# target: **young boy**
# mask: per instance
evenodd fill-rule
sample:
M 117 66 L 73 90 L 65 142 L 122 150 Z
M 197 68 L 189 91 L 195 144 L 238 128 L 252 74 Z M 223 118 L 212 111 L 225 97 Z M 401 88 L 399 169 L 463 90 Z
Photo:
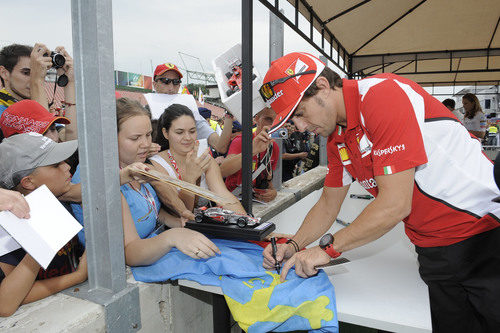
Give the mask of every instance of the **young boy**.
M 272 124 L 276 116 L 275 112 L 269 108 L 265 108 L 255 115 L 254 119 L 257 127 L 252 140 L 253 163 L 252 172 L 254 172 L 262 165 L 266 165 L 265 169 L 258 175 L 253 184 L 256 199 L 265 202 L 273 201 L 277 194 L 272 184 L 272 172 L 276 167 L 279 154 L 279 147 L 270 137 L 267 131 Z M 241 185 L 242 179 L 241 169 L 242 167 L 242 136 L 237 136 L 231 143 L 226 157 L 220 166 L 222 176 L 226 177 L 225 184 L 229 191 L 233 192 L 237 187 Z
M 40 134 L 31 132 L 12 136 L 4 140 L 0 145 L 0 188 L 16 191 L 24 195 L 29 194 L 44 183 L 56 197 L 68 191 L 71 178 L 69 171 L 69 167 L 64 161 L 77 150 L 77 141 L 58 143 Z M 87 266 L 85 253 L 80 259 L 80 263 L 75 271 L 72 264 L 75 254 L 73 248 L 69 242 L 59 252 L 46 270 L 40 269 L 40 265 L 28 254 L 21 248 L 0 257 L 0 316 L 9 316 L 15 312 L 20 305 L 36 301 L 87 280 Z

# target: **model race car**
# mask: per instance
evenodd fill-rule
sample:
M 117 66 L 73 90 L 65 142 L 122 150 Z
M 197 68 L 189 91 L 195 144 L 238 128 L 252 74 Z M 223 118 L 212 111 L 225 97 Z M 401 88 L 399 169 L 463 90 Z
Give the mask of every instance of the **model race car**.
M 232 211 L 224 209 L 220 207 L 213 207 L 209 208 L 205 207 L 201 207 L 194 210 L 195 222 L 200 223 L 204 222 L 207 223 L 215 223 L 225 225 L 236 225 L 241 228 L 249 227 L 253 227 L 260 224 L 260 218 L 255 218 L 251 216 L 244 214 L 236 213 Z

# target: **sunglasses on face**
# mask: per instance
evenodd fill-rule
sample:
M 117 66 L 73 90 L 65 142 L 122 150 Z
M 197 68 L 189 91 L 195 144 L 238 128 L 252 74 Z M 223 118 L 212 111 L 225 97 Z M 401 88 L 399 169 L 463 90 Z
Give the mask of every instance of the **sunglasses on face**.
M 283 83 L 292 78 L 295 77 L 307 74 L 315 74 L 317 70 L 310 70 L 308 71 L 302 72 L 274 80 L 263 84 L 259 90 L 259 92 L 264 101 L 265 102 L 266 102 L 272 98 L 275 94 L 274 87 L 279 84 Z
M 176 79 L 162 78 L 158 78 L 156 81 L 158 82 L 159 81 L 166 85 L 170 84 L 171 82 L 174 85 L 178 85 L 182 83 L 181 79 Z

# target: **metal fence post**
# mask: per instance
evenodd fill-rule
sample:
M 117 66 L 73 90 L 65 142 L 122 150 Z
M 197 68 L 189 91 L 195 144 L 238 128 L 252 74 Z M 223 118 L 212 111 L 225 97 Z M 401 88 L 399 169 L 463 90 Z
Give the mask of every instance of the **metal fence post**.
M 274 139 L 274 140 L 277 144 L 279 148 L 278 160 L 276 165 L 276 169 L 273 172 L 273 177 L 272 179 L 273 187 L 278 191 L 282 189 L 282 173 L 283 163 L 282 156 L 284 147 L 283 140 L 282 138 L 276 138 L 278 139 Z
M 252 213 L 252 160 L 252 103 L 253 99 L 252 94 L 253 55 L 253 0 L 242 0 L 242 73 L 242 130 L 242 196 L 242 205 L 248 213 Z
M 325 166 L 328 164 L 327 155 L 327 138 L 320 136 L 319 143 L 319 165 L 324 166 Z
M 78 291 L 68 294 L 95 302 L 104 306 L 106 315 L 106 332 L 129 332 L 141 329 L 138 287 L 126 283 L 121 208 L 121 199 L 119 189 L 116 111 L 114 88 L 113 34 L 112 27 L 112 0 L 72 0 L 72 14 L 73 46 L 74 50 L 79 151 L 82 185 L 82 199 L 85 229 L 89 279 L 87 283 L 81 286 Z
M 273 13 L 274 12 L 269 11 L 269 56 L 269 67 L 271 64 L 271 62 L 283 56 L 284 50 L 284 22 Z M 279 11 L 284 14 L 283 8 Z
M 269 16 L 269 67 L 271 64 L 271 62 L 283 56 L 284 50 L 284 25 L 283 21 L 270 11 Z M 274 187 L 277 191 L 281 190 L 282 186 L 282 168 L 283 140 L 281 139 L 275 139 L 276 143 L 278 144 L 279 150 L 278 162 L 276 168 L 273 173 L 273 177 L 272 182 Z M 283 15 L 284 11 L 279 10 Z

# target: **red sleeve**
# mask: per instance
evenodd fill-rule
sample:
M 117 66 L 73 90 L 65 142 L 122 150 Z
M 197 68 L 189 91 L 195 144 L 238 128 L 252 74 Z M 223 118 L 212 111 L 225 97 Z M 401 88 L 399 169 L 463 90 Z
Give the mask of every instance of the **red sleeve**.
M 345 168 L 342 163 L 340 157 L 337 146 L 334 140 L 330 137 L 328 140 L 327 147 L 328 169 L 327 174 L 325 178 L 324 186 L 331 187 L 341 187 L 346 186 L 352 183 L 353 178 Z
M 242 137 L 243 136 L 239 135 L 232 140 L 230 145 L 228 151 L 227 155 L 238 154 L 240 154 L 242 151 Z
M 372 155 L 374 176 L 396 173 L 427 163 L 427 159 L 421 129 L 417 117 L 423 125 L 425 111 L 424 98 L 407 85 L 402 87 L 392 80 L 387 80 L 369 89 L 361 105 L 361 115 L 360 120 L 368 134 L 368 138 L 372 143 Z

